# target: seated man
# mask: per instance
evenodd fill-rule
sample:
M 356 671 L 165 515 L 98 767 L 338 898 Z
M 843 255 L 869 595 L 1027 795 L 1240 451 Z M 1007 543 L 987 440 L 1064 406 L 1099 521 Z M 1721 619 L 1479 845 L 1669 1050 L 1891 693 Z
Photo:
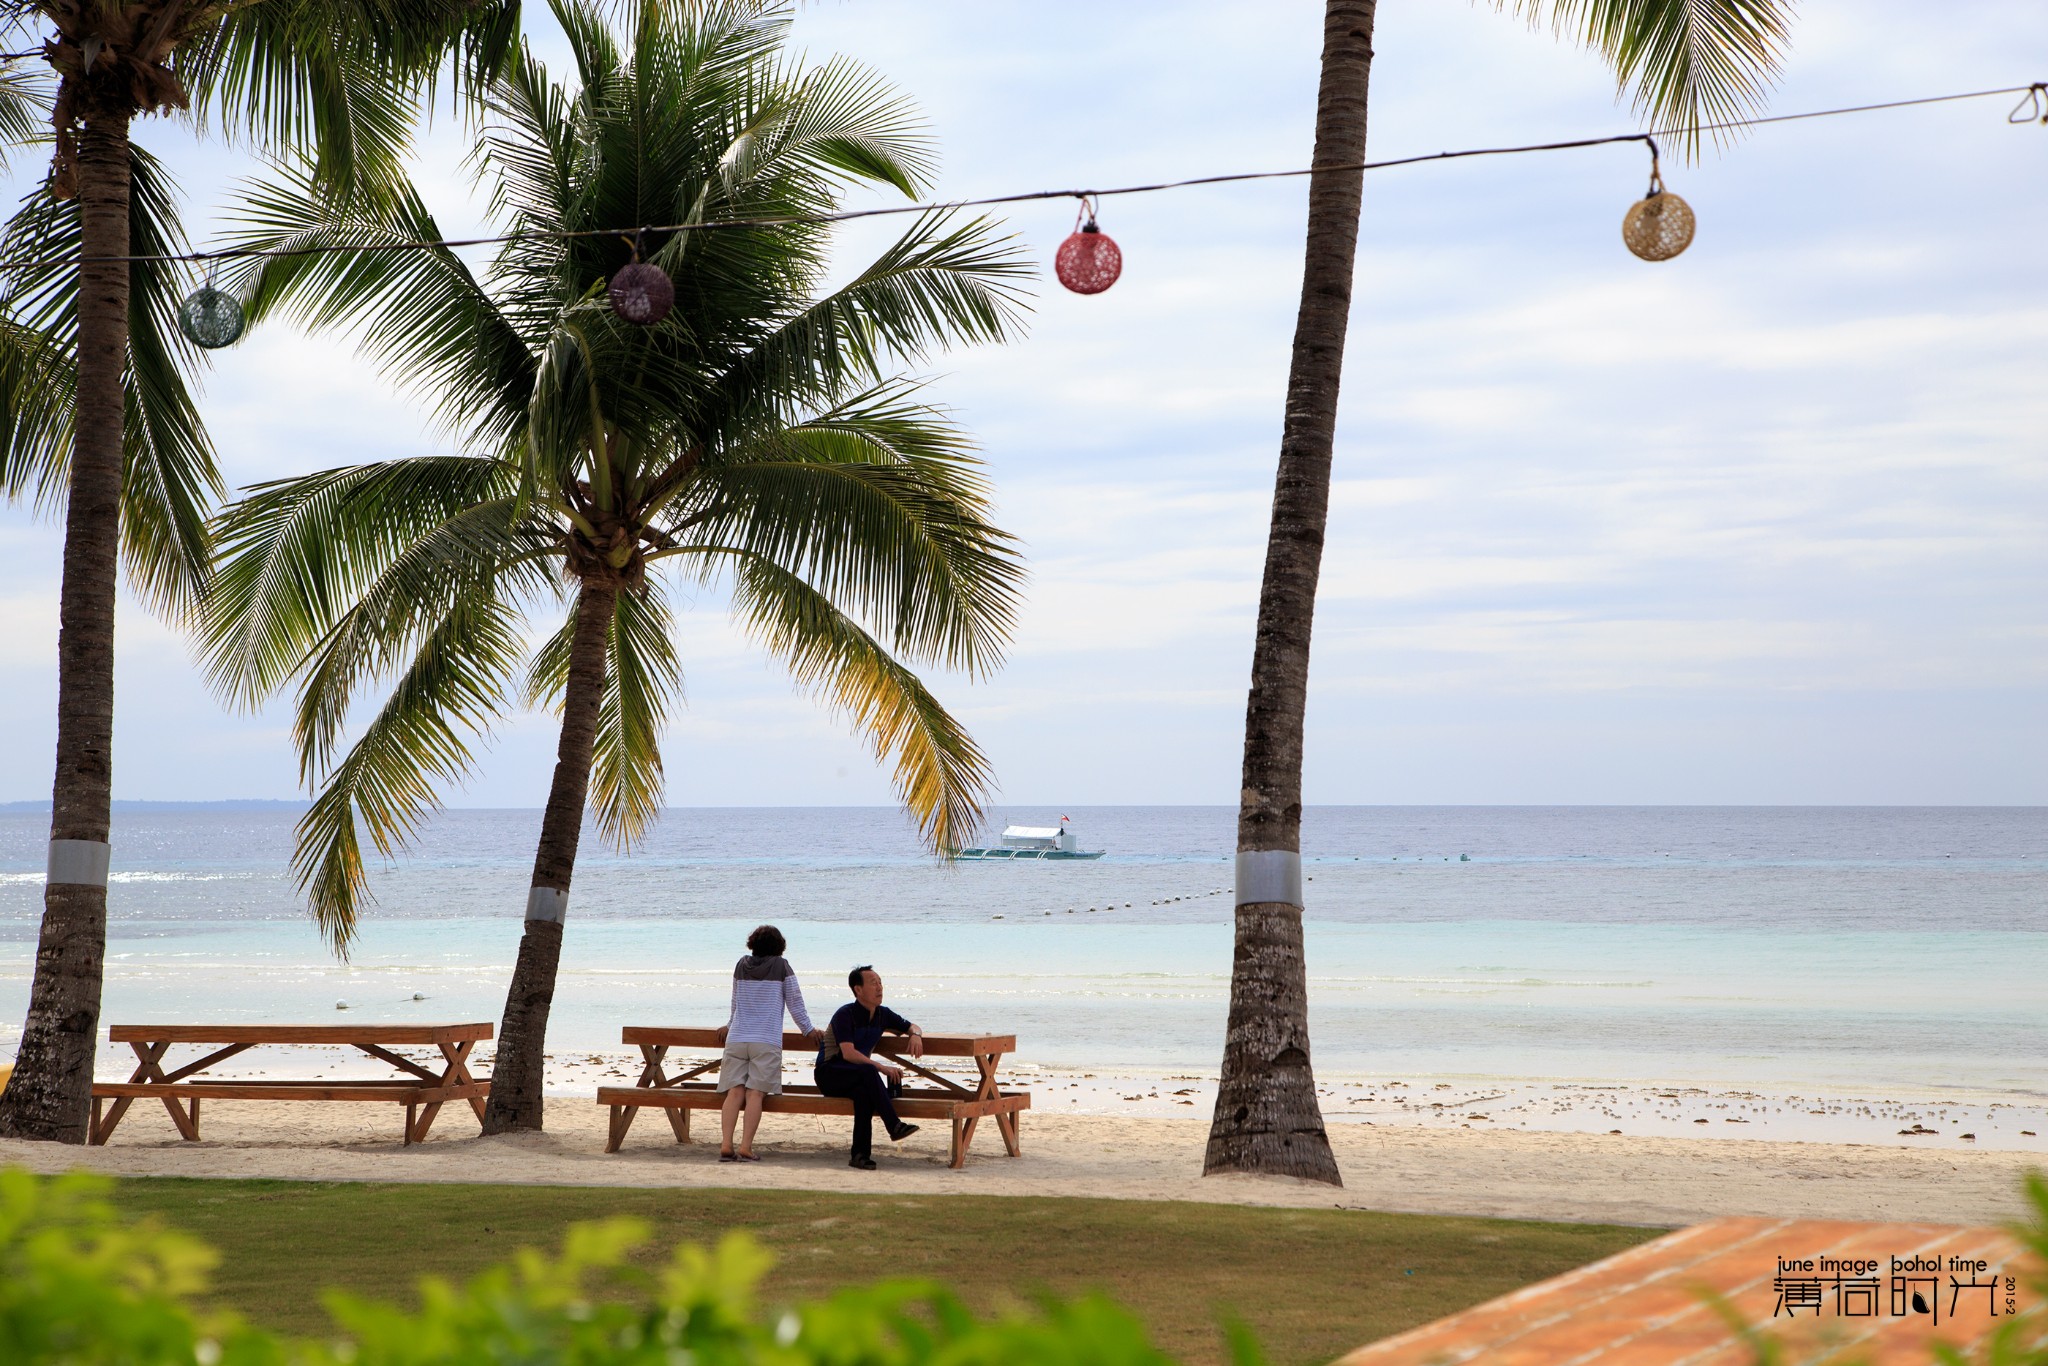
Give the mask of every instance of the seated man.
M 922 1029 L 882 1005 L 883 983 L 871 966 L 853 968 L 848 980 L 855 999 L 837 1010 L 825 1034 L 815 1069 L 816 1084 L 823 1095 L 851 1099 L 856 1107 L 849 1166 L 864 1170 L 877 1169 L 871 1155 L 872 1119 L 879 1113 L 891 1141 L 899 1141 L 916 1132 L 918 1126 L 900 1121 L 889 1098 L 901 1092 L 902 1068 L 872 1056 L 884 1033 L 907 1034 L 912 1057 L 923 1055 Z

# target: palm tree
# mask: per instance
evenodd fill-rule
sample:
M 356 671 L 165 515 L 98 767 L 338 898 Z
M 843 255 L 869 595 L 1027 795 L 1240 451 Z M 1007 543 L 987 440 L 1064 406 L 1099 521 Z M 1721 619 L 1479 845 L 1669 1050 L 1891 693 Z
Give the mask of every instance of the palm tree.
M 1303 284 L 1291 362 L 1248 702 L 1237 843 L 1236 924 L 1231 998 L 1218 1096 L 1205 1157 L 1205 1172 L 1271 1173 L 1342 1184 L 1316 1099 L 1307 1029 L 1300 859 L 1301 778 L 1311 630 L 1327 517 L 1335 428 L 1362 191 L 1362 172 L 1346 170 L 1312 174 Z M 1560 34 L 1571 34 L 1606 57 L 1650 120 L 1682 127 L 1688 149 L 1696 147 L 1700 123 L 1751 108 L 1774 69 L 1789 18 L 1790 0 L 1494 0 L 1536 22 L 1548 15 Z M 1377 0 L 1327 0 L 1313 167 L 1357 167 L 1365 159 L 1368 85 Z
M 323 252 L 271 259 L 245 284 L 257 312 L 286 308 L 313 326 L 352 326 L 388 372 L 423 395 L 464 454 L 414 456 L 259 486 L 219 521 L 220 568 L 203 609 L 203 648 L 215 687 L 245 705 L 297 681 L 297 750 L 316 799 L 297 829 L 296 867 L 318 923 L 345 952 L 365 897 L 359 824 L 385 856 L 407 842 L 446 784 L 472 768 L 472 743 L 513 696 L 559 709 L 560 737 L 494 1069 L 486 1131 L 541 1127 L 543 1043 L 587 797 L 608 840 L 630 846 L 658 812 L 663 781 L 658 735 L 682 680 L 667 595 L 670 582 L 728 584 L 735 616 L 805 686 L 838 705 L 893 767 L 897 790 L 935 851 L 955 847 L 972 828 L 989 775 L 980 751 L 904 661 L 980 673 L 996 665 L 1011 622 L 1021 569 L 1009 538 L 990 524 L 981 470 L 961 434 L 887 366 L 951 343 L 1002 340 L 1017 324 L 1023 263 L 981 220 L 958 227 L 926 214 L 845 286 L 820 294 L 830 237 L 814 219 L 856 183 L 916 193 L 930 153 L 908 108 L 870 75 L 841 60 L 803 71 L 779 55 L 786 17 L 772 5 L 639 6 L 631 47 L 623 47 L 583 0 L 554 0 L 577 67 L 578 86 L 557 86 L 530 56 L 493 89 L 478 171 L 514 237 L 480 280 L 452 250 L 380 251 L 442 235 L 410 189 L 368 204 L 301 177 L 255 189 L 240 246 Z M 607 280 L 638 253 L 674 279 L 674 311 L 651 329 L 624 322 L 607 304 Z M 344 753 L 343 726 L 360 692 L 382 678 L 392 690 Z M 559 613 L 562 625 L 530 651 L 528 624 Z M 641 224 L 701 224 L 695 231 L 613 234 Z
M 0 439 L 7 493 L 64 505 L 66 524 L 60 612 L 57 749 L 45 909 L 30 1000 L 12 1083 L 0 1098 L 0 1136 L 84 1142 L 104 965 L 111 787 L 114 628 L 117 564 L 124 558 L 146 601 L 171 610 L 190 601 L 205 560 L 204 505 L 218 490 L 210 450 L 183 378 L 194 356 L 171 328 L 179 272 L 163 263 L 122 259 L 178 246 L 174 197 L 159 170 L 129 140 L 137 114 L 190 109 L 197 123 L 312 150 L 323 181 L 370 186 L 391 173 L 410 127 L 415 97 L 455 43 L 472 78 L 493 71 L 516 26 L 517 0 L 9 0 L 0 11 L 0 37 L 38 37 L 55 81 L 47 111 L 56 150 L 47 187 L 13 224 L 9 296 L 0 333 L 0 399 L 8 406 Z M 22 75 L 10 69 L 7 105 L 20 106 Z M 0 116 L 0 133 L 20 121 Z

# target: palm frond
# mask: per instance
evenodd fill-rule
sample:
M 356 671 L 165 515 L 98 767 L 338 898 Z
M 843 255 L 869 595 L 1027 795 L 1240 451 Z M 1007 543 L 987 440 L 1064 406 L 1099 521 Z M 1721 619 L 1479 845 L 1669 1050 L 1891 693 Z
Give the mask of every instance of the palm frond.
M 354 706 L 358 689 L 367 681 L 393 672 L 435 629 L 441 614 L 478 595 L 514 604 L 550 593 L 556 587 L 543 565 L 556 557 L 558 547 L 547 530 L 524 519 L 522 499 L 507 496 L 464 508 L 405 547 L 383 569 L 303 658 L 295 728 L 303 775 L 308 781 L 329 763 Z
M 621 66 L 621 50 L 604 15 L 598 6 L 578 0 L 550 0 L 550 8 L 567 41 L 586 100 L 602 100 L 611 81 Z M 633 10 L 645 12 L 646 5 L 634 5 Z
M 726 194 L 738 199 L 767 172 L 795 167 L 849 181 L 888 184 L 912 199 L 925 190 L 936 171 L 936 159 L 927 126 L 911 103 L 870 70 L 841 56 L 793 80 L 775 119 L 747 129 L 725 152 Z
M 437 240 L 442 234 L 414 187 L 400 182 L 370 198 L 328 194 L 307 167 L 248 185 L 229 242 L 238 247 L 282 252 L 307 247 L 340 248 L 251 261 L 235 275 L 235 288 L 245 297 L 253 321 L 282 310 L 314 329 L 352 328 L 386 372 L 433 403 L 434 416 L 448 429 L 492 452 L 511 448 L 524 417 L 535 362 L 525 345 L 453 249 L 389 250 L 394 244 Z
M 991 524 L 983 469 L 965 435 L 933 409 L 915 401 L 916 387 L 894 382 L 863 392 L 823 414 L 760 436 L 714 457 L 674 509 L 672 524 L 689 538 L 679 554 L 695 543 L 736 547 L 801 576 L 841 606 L 878 625 L 896 653 L 978 675 L 997 668 L 1013 625 L 1025 570 L 1014 539 Z
M 942 855 L 958 849 L 977 827 L 994 780 L 986 758 L 971 737 L 913 673 L 813 587 L 766 560 L 735 554 L 733 609 L 750 633 L 783 661 L 798 685 L 823 697 L 850 718 L 880 760 L 891 764 L 894 787 L 929 847 Z
M 402 599 L 391 610 L 403 613 L 406 594 L 422 595 L 429 604 L 445 601 L 464 553 L 480 550 L 488 563 L 504 559 L 507 549 L 500 538 L 481 545 L 463 540 L 470 530 L 462 515 L 479 506 L 501 506 L 517 476 L 499 462 L 469 457 L 415 457 L 311 474 L 256 486 L 222 513 L 215 526 L 217 564 L 197 620 L 198 647 L 210 685 L 229 702 L 252 707 L 308 665 L 312 653 L 348 613 L 359 610 L 380 582 Z M 392 584 L 393 567 L 412 566 L 405 583 Z M 477 527 L 478 536 L 495 536 L 503 528 Z
M 643 592 L 619 592 L 609 635 L 606 686 L 595 743 L 590 795 L 601 835 L 621 851 L 637 843 L 659 812 L 664 780 L 659 741 L 671 702 L 680 697 L 682 674 L 673 639 L 674 621 L 659 585 L 650 583 Z
M 232 135 L 245 134 L 274 148 L 294 148 L 307 158 L 322 186 L 363 191 L 394 181 L 406 148 L 419 100 L 452 53 L 458 85 L 468 90 L 500 73 L 517 34 L 519 0 L 271 0 L 265 4 L 234 5 L 179 46 L 175 62 L 192 95 L 195 118 Z
M 39 511 L 46 511 L 63 498 L 71 448 L 75 377 L 74 351 L 45 331 L 0 316 L 0 491 L 10 500 L 30 499 Z
M 19 66 L 10 64 L 0 68 L 0 172 L 8 169 L 14 149 L 30 146 L 40 149 L 46 146 L 50 134 L 49 113 L 54 96 L 54 85 L 47 66 Z
M 430 629 L 382 708 L 321 784 L 313 802 L 296 827 L 293 867 L 319 926 L 338 955 L 346 956 L 366 893 L 359 823 L 377 851 L 388 857 L 414 835 L 421 821 L 439 805 L 439 786 L 461 780 L 474 762 L 470 741 L 487 735 L 506 686 L 523 653 L 517 613 L 510 605 L 485 591 L 464 595 Z
M 1020 326 L 1028 298 L 1021 285 L 1034 271 L 1014 238 L 997 237 L 997 224 L 981 218 L 953 227 L 948 210 L 920 215 L 903 235 L 854 279 L 780 323 L 727 373 L 727 391 L 762 389 L 809 396 L 832 391 L 850 381 L 880 379 L 886 356 L 918 362 L 946 346 L 1007 341 Z
M 1632 93 L 1636 109 L 1655 126 L 1675 128 L 1687 153 L 1697 152 L 1701 124 L 1737 119 L 1759 108 L 1778 69 L 1792 14 L 1791 0 L 1495 0 L 1537 23 L 1547 14 L 1556 31 L 1596 51 L 1613 66 L 1621 89 Z

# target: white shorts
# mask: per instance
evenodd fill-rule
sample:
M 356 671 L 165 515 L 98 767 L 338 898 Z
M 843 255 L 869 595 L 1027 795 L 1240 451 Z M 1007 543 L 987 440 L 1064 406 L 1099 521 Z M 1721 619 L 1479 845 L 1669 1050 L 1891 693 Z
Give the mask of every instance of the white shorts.
M 723 1093 L 738 1085 L 772 1095 L 780 1095 L 783 1063 L 783 1050 L 779 1045 L 739 1042 L 725 1045 L 717 1091 Z

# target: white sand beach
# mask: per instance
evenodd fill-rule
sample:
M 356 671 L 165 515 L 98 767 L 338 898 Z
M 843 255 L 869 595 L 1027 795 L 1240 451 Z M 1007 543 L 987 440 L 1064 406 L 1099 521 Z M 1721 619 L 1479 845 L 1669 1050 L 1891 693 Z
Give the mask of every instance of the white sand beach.
M 880 1171 L 860 1174 L 844 1166 L 847 1120 L 769 1115 L 762 1126 L 759 1165 L 718 1164 L 714 1141 L 677 1146 L 660 1114 L 643 1112 L 620 1154 L 604 1154 L 604 1112 L 593 1101 L 553 1098 L 546 1133 L 480 1138 L 468 1110 L 449 1107 L 426 1144 L 402 1147 L 397 1107 L 363 1104 L 208 1102 L 199 1143 L 181 1142 L 162 1108 L 139 1103 L 103 1149 L 0 1141 L 0 1161 L 47 1171 L 84 1167 L 118 1175 L 360 1181 L 501 1182 L 576 1185 L 759 1187 L 914 1195 L 1063 1196 L 1335 1207 L 1443 1214 L 1675 1226 L 1729 1213 L 1982 1224 L 2019 1216 L 2022 1173 L 2045 1164 L 2037 1154 L 1971 1148 L 1717 1139 L 1337 1123 L 1329 1127 L 1347 1185 L 1341 1190 L 1286 1180 L 1200 1177 L 1206 1119 L 1029 1113 L 1022 1124 L 1023 1157 L 1007 1158 L 997 1134 L 984 1124 L 964 1171 L 946 1168 L 947 1136 L 939 1125 L 879 1151 Z M 696 1134 L 715 1138 L 715 1116 L 699 1115 Z

